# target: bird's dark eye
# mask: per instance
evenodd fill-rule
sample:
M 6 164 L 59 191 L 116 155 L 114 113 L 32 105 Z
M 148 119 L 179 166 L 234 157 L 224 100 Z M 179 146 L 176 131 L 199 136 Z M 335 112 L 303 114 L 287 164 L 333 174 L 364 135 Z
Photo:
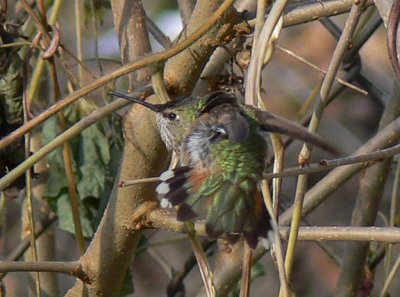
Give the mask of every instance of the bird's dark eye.
M 167 118 L 170 120 L 174 120 L 178 117 L 177 116 L 176 114 L 171 112 L 172 113 L 168 113 L 167 116 Z

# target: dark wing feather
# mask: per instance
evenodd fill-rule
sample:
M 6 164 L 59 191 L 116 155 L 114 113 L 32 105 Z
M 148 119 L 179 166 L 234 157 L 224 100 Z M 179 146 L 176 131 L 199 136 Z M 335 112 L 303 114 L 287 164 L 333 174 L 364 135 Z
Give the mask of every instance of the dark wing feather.
M 160 177 L 161 181 L 156 190 L 161 199 L 166 199 L 173 206 L 178 206 L 177 219 L 180 221 L 192 220 L 198 216 L 204 208 L 204 203 L 207 203 L 206 199 L 201 199 L 201 195 L 198 193 L 199 189 L 203 184 L 207 176 L 206 172 L 197 171 L 193 168 L 189 166 L 185 166 L 169 170 L 163 173 Z M 204 187 L 207 189 L 210 187 Z
M 250 247 L 255 248 L 258 241 L 258 237 L 268 238 L 268 231 L 271 230 L 269 216 L 266 210 L 260 194 L 257 189 L 256 182 L 247 180 L 243 181 L 244 184 L 234 184 L 226 179 L 223 184 L 213 195 L 212 203 L 209 208 L 206 223 L 206 232 L 209 238 L 215 239 L 222 234 L 233 244 L 238 238 L 231 235 L 243 234 Z
M 242 143 L 247 140 L 250 132 L 249 122 L 238 112 L 232 111 L 234 112 L 224 112 L 219 115 L 218 122 L 221 123 L 223 127 L 227 134 L 228 139 L 233 142 Z
M 238 105 L 238 103 L 237 99 L 234 95 L 224 91 L 217 91 L 209 94 L 206 100 L 206 102 L 200 112 L 202 114 L 210 112 L 214 107 L 220 106 L 226 103 L 232 105 Z
M 337 149 L 328 143 L 318 135 L 309 131 L 304 127 L 299 124 L 278 116 L 262 110 L 258 108 L 246 105 L 245 107 L 261 124 L 264 130 L 270 132 L 284 134 L 292 137 L 298 139 L 302 140 L 310 144 L 317 146 L 322 149 L 335 155 L 339 155 Z

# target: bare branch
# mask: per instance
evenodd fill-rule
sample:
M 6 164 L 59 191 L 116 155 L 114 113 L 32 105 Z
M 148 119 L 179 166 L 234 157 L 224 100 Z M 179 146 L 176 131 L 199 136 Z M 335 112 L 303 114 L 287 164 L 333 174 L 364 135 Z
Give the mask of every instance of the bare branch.
M 385 186 L 386 179 L 390 170 L 391 163 L 391 159 L 388 159 L 383 162 L 366 169 L 360 180 L 359 190 L 353 212 L 351 223 L 352 226 L 370 226 L 374 224 L 378 211 Z M 357 293 L 359 289 L 360 282 L 364 274 L 364 267 L 369 247 L 369 243 L 347 243 L 346 250 L 343 259 L 343 263 L 336 291 L 337 296 L 350 296 Z M 399 83 L 396 83 L 393 89 L 391 98 L 386 105 L 380 123 L 380 131 L 394 119 L 399 119 L 400 109 Z
M 129 64 L 145 55 L 151 51 L 150 42 L 147 27 L 146 15 L 141 3 L 141 1 L 120 0 L 116 1 L 111 1 L 114 22 L 120 48 L 120 52 L 123 65 Z M 147 67 L 129 74 L 129 86 L 128 91 L 132 92 L 135 87 L 141 86 L 149 80 L 151 73 L 151 69 Z
M 77 277 L 78 278 L 85 282 L 90 282 L 88 277 L 83 270 L 80 262 L 66 262 L 52 261 L 24 262 L 4 261 L 0 261 L 0 272 L 25 272 L 29 271 L 42 272 L 54 272 L 66 274 Z
M 351 165 L 337 168 L 333 170 L 325 177 L 321 180 L 312 188 L 307 193 L 304 202 L 303 213 L 303 217 L 307 215 L 326 199 L 341 185 L 351 177 L 363 168 L 362 164 Z M 400 136 L 400 119 L 397 119 L 377 134 L 365 144 L 358 149 L 352 156 L 356 156 L 360 154 L 369 152 L 386 147 L 397 140 Z M 289 224 L 291 218 L 293 209 L 291 207 L 281 214 L 279 222 L 283 225 Z

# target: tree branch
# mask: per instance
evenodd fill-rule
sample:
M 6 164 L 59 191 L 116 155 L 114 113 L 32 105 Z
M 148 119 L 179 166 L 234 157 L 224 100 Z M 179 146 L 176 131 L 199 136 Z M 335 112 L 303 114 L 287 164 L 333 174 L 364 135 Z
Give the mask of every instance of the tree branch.
M 30 271 L 41 272 L 54 272 L 66 274 L 76 277 L 80 279 L 85 282 L 89 282 L 91 281 L 82 269 L 81 263 L 77 261 L 75 262 L 46 261 L 25 262 L 5 261 L 0 261 L 0 273 L 9 272 L 26 272 Z
M 352 215 L 351 226 L 370 226 L 374 224 L 379 208 L 381 198 L 383 194 L 386 179 L 390 169 L 392 159 L 388 159 L 383 162 L 366 169 L 360 180 L 360 184 L 356 202 Z M 369 247 L 369 243 L 350 243 L 346 245 L 346 250 L 336 292 L 336 296 L 354 296 L 359 292 L 361 279 L 364 274 L 364 267 Z M 400 95 L 399 97 L 400 84 L 396 82 L 392 91 L 392 95 L 385 107 L 379 127 L 381 130 L 394 119 L 398 118 L 400 111 Z
M 302 226 L 299 230 L 299 235 L 298 239 L 304 241 L 365 241 L 388 242 L 400 242 L 400 228 L 394 227 L 353 227 L 331 226 L 326 227 L 314 226 Z M 162 229 L 180 233 L 185 233 L 183 223 L 176 220 L 176 213 L 174 209 L 167 209 L 157 208 L 149 212 L 147 226 L 151 228 Z M 199 220 L 195 222 L 196 233 L 201 236 L 206 236 L 204 221 Z M 279 227 L 280 233 L 283 240 L 288 240 L 290 229 L 289 227 Z

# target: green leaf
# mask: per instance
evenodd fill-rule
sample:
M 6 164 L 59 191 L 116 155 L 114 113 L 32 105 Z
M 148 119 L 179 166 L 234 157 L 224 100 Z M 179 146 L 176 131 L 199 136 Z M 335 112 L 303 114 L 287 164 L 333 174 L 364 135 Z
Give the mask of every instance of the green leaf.
M 80 197 L 84 198 L 90 196 L 95 197 L 99 197 L 102 192 L 103 192 L 106 172 L 106 167 L 110 160 L 110 154 L 108 141 L 105 135 L 100 129 L 100 125 L 93 125 L 82 132 L 79 138 L 80 141 L 78 151 L 76 156 L 79 168 L 79 174 L 80 178 L 77 186 Z
M 75 234 L 75 229 L 72 215 L 70 203 L 69 196 L 67 192 L 63 192 L 58 196 L 57 203 L 57 211 L 59 226 L 62 229 Z M 80 217 L 82 228 L 83 235 L 86 237 L 91 237 L 94 232 L 91 222 L 91 217 L 90 213 L 84 205 L 80 203 Z
M 19 57 L 17 53 L 8 54 L 4 51 L 0 51 L 0 55 L 8 55 L 8 64 L 1 66 L 5 68 L 0 69 L 0 109 L 5 114 L 0 114 L 0 123 L 4 124 L 3 120 L 10 125 L 22 124 L 23 120 L 22 92 L 23 90 L 21 68 L 22 70 L 22 62 Z
M 74 179 L 79 199 L 81 221 L 84 235 L 88 238 L 92 236 L 107 201 L 103 204 L 99 214 L 100 201 L 108 199 L 116 171 L 112 170 L 112 176 L 108 176 L 110 164 L 119 161 L 121 147 L 115 147 L 116 152 L 114 158 L 111 160 L 110 151 L 110 143 L 115 143 L 115 140 L 120 136 L 116 133 L 110 133 L 109 118 L 93 125 L 86 129 L 79 135 L 70 141 L 72 164 Z M 75 229 L 73 223 L 71 209 L 69 205 L 68 188 L 64 164 L 62 147 L 48 155 L 47 159 L 49 167 L 49 176 L 44 195 L 58 215 L 60 222 L 60 227 L 65 230 L 74 233 Z M 57 117 L 53 117 L 44 124 L 42 132 L 42 138 L 44 143 L 48 143 L 61 133 Z M 81 119 L 82 115 L 77 108 L 70 108 L 66 113 L 66 119 L 69 127 Z

